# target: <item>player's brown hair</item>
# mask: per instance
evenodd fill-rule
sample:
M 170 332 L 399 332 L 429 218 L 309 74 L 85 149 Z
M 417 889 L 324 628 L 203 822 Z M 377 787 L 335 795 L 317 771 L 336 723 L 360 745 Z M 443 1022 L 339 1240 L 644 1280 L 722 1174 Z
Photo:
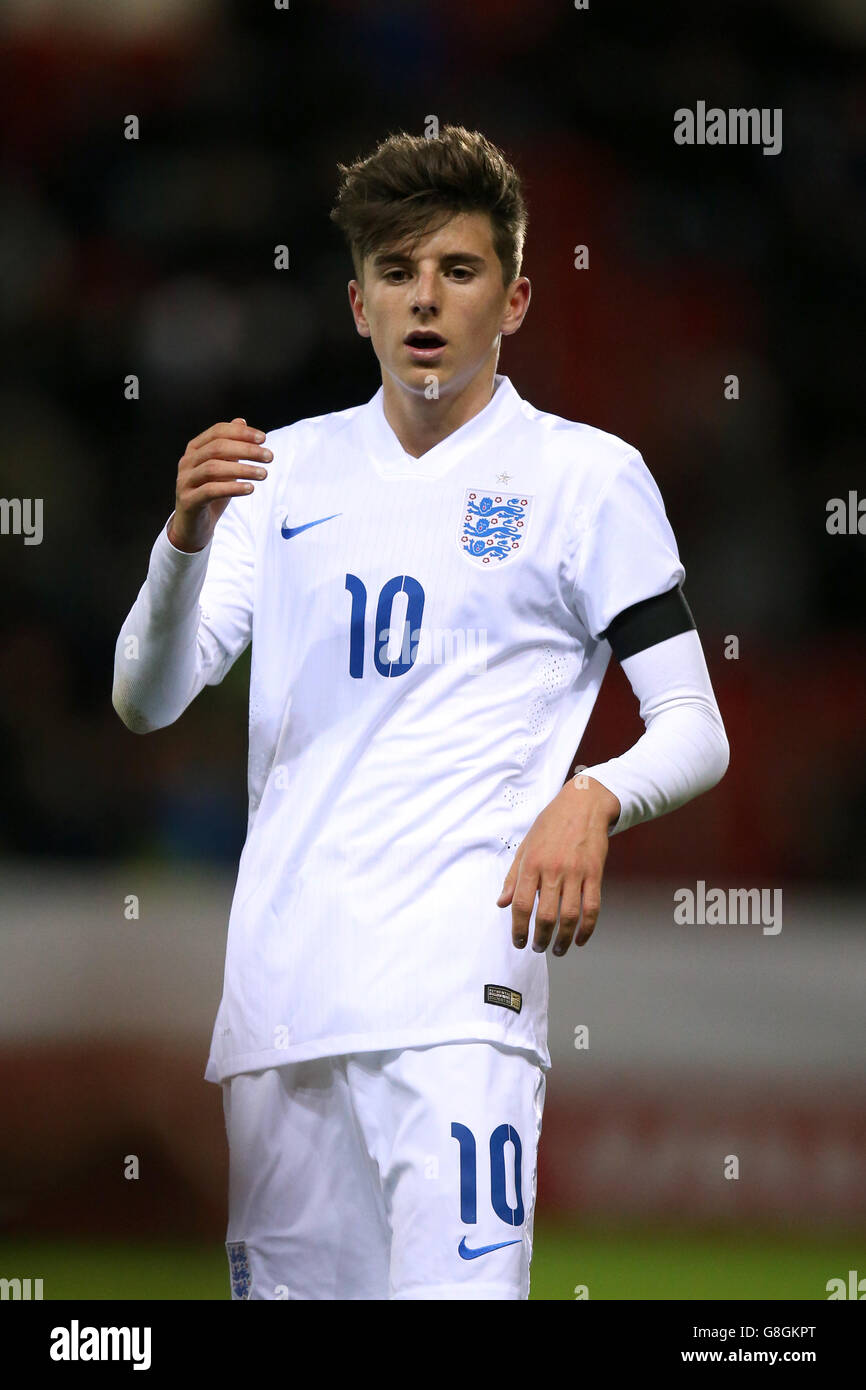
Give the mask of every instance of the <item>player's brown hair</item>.
M 493 245 L 502 267 L 503 282 L 507 287 L 520 273 L 528 217 L 520 177 L 501 151 L 481 133 L 446 124 L 434 139 L 402 132 L 387 136 L 370 155 L 349 165 L 338 164 L 341 179 L 337 201 L 329 216 L 345 235 L 359 281 L 365 256 L 408 239 L 410 245 L 444 225 L 456 212 L 487 212 L 491 221 Z

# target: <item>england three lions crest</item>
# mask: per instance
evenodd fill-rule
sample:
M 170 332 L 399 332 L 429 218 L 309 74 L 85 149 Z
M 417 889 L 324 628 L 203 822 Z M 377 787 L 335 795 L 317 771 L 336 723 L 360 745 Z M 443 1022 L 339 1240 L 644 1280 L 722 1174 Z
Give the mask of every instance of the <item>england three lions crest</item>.
M 225 1242 L 229 1261 L 230 1271 L 232 1300 L 246 1300 L 250 1298 L 252 1280 L 251 1275 L 250 1263 L 245 1241 Z
M 517 557 L 525 543 L 532 501 L 531 497 L 476 489 L 466 489 L 462 520 L 458 538 L 461 549 L 478 566 L 497 567 Z

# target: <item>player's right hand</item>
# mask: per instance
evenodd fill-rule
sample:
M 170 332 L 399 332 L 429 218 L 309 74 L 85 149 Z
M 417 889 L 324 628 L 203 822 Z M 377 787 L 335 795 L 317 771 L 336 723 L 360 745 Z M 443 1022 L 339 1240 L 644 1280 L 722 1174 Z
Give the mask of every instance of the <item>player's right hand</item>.
M 260 480 L 267 477 L 267 469 L 261 466 L 274 460 L 272 452 L 262 446 L 266 434 L 247 425 L 243 418 L 237 417 L 232 421 L 215 424 L 188 443 L 179 462 L 176 489 L 176 509 L 168 525 L 168 538 L 176 548 L 189 552 L 202 551 L 210 542 L 219 519 L 232 497 L 245 495 L 253 491 L 252 479 Z M 245 464 L 239 460 L 255 460 Z

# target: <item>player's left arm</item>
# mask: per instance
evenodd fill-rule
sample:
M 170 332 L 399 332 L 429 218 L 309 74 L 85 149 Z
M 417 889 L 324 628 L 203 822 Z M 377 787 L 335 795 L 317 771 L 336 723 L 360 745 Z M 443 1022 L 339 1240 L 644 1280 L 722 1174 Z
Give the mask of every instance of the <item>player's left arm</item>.
M 658 489 L 640 454 L 633 450 L 612 470 L 575 543 L 569 566 L 572 605 L 591 640 L 609 642 L 638 699 L 645 732 L 632 748 L 612 760 L 583 770 L 576 782 L 572 778 L 536 819 L 516 852 L 497 905 L 512 908 L 512 940 L 519 949 L 527 944 L 530 917 L 538 899 L 532 946 L 544 952 L 556 931 L 554 954 L 564 954 L 577 933 L 578 947 L 590 939 L 600 911 L 602 879 L 610 835 L 673 810 L 717 784 L 729 764 L 729 746 L 694 621 L 681 588 L 685 573 Z
M 569 781 L 535 821 L 516 854 L 497 905 L 512 906 L 512 936 L 515 946 L 526 945 L 530 915 L 538 897 L 532 949 L 545 951 L 556 931 L 553 953 L 563 955 L 577 934 L 577 946 L 585 945 L 592 934 L 600 912 L 602 879 L 610 835 L 673 810 L 716 785 L 729 765 L 729 747 L 700 642 L 680 587 L 629 608 L 613 623 L 605 634 L 637 697 L 646 731 L 627 753 L 585 769 Z

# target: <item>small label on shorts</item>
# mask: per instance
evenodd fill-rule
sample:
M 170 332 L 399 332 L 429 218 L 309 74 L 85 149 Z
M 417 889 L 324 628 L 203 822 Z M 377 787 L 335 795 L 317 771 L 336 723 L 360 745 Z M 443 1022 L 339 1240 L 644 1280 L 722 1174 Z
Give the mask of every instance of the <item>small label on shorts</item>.
M 485 1003 L 498 1005 L 520 1013 L 522 1005 L 522 995 L 517 991 L 505 986 L 487 984 L 484 988 L 484 999 Z

